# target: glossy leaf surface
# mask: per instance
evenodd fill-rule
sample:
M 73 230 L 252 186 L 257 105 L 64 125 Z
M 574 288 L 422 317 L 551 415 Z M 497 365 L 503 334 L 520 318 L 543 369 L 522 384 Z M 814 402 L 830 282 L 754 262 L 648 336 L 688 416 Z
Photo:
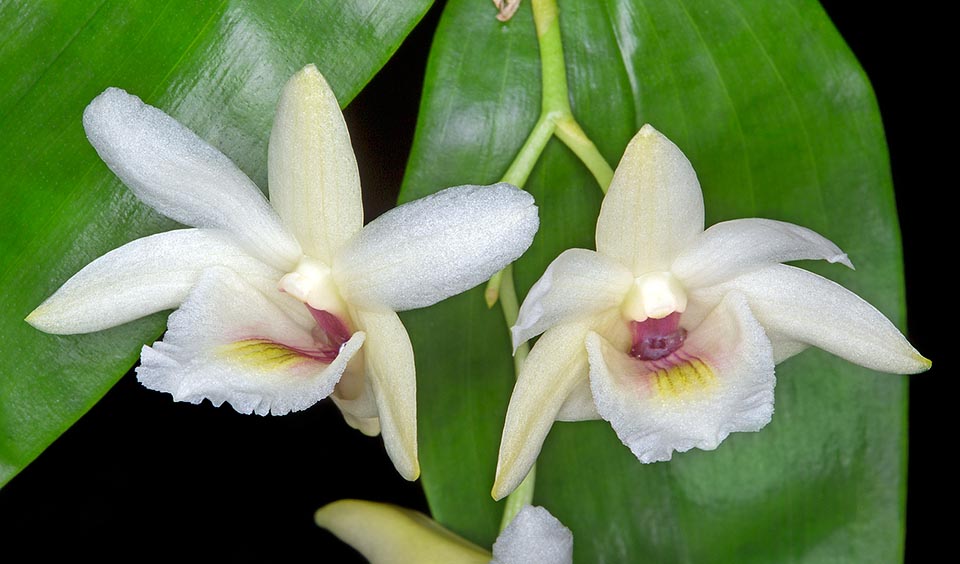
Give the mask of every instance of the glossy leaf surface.
M 678 145 L 692 161 L 704 190 L 708 224 L 737 217 L 766 217 L 797 223 L 819 231 L 846 251 L 858 268 L 854 273 L 836 265 L 803 264 L 851 288 L 901 325 L 903 320 L 902 269 L 897 221 L 882 124 L 869 82 L 818 3 L 808 0 L 754 2 L 675 0 L 558 1 L 573 113 L 610 163 L 615 166 L 629 138 L 649 121 Z M 547 439 L 539 463 L 535 498 L 574 531 L 577 562 L 894 562 L 902 555 L 905 481 L 906 378 L 873 373 L 812 349 L 779 366 L 774 419 L 762 432 L 734 434 L 714 452 L 690 451 L 667 463 L 639 464 L 604 421 L 556 424 Z M 453 1 L 447 6 L 433 45 L 415 144 L 400 200 L 409 200 L 457 183 L 492 183 L 502 175 L 539 115 L 539 51 L 527 2 L 512 20 L 501 24 L 483 2 Z M 480 288 L 424 311 L 404 315 L 418 354 L 421 455 L 424 486 L 436 519 L 479 544 L 489 545 L 496 536 L 502 506 L 489 498 L 501 428 L 513 381 L 509 342 L 499 309 L 486 310 Z M 516 265 L 520 298 L 555 256 L 568 247 L 591 247 L 601 194 L 589 173 L 564 146 L 552 140 L 526 186 L 541 207 L 541 228 L 533 247 Z
M 61 337 L 41 334 L 21 320 L 76 271 L 96 257 L 137 237 L 171 228 L 173 224 L 137 201 L 108 170 L 85 139 L 80 117 L 86 104 L 109 85 L 123 88 L 169 113 L 226 154 L 262 187 L 266 187 L 267 141 L 280 88 L 294 72 L 312 61 L 323 72 L 344 106 L 387 60 L 431 4 L 429 0 L 333 2 L 229 1 L 177 1 L 161 4 L 137 2 L 11 2 L 0 5 L 0 78 L 4 87 L 0 91 L 0 160 L 5 166 L 4 199 L 0 212 L 0 283 L 4 289 L 0 305 L 0 485 L 8 481 L 85 412 L 133 365 L 141 345 L 159 337 L 166 315 L 160 314 L 97 334 Z

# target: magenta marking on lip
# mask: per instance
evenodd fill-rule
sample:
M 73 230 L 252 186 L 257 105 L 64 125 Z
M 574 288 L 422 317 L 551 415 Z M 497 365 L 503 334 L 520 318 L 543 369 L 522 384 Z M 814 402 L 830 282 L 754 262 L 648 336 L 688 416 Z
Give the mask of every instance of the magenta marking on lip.
M 335 360 L 339 353 L 339 347 L 335 349 L 324 346 L 314 350 L 307 349 L 285 345 L 280 345 L 296 353 L 325 364 L 330 364 Z
M 643 361 L 656 361 L 669 355 L 681 347 L 686 337 L 687 331 L 679 327 L 680 313 L 675 312 L 661 319 L 648 319 L 642 322 L 634 321 L 629 322 L 632 335 L 632 343 L 630 355 Z
M 338 348 L 350 338 L 351 332 L 344 322 L 337 316 L 325 310 L 318 310 L 307 305 L 307 308 L 317 323 L 318 327 L 322 330 L 330 344 L 334 345 Z
M 254 338 L 249 340 L 271 343 L 279 347 L 290 351 L 306 358 L 330 365 L 338 356 L 342 347 L 351 337 L 351 333 L 348 327 L 339 317 L 325 310 L 318 310 L 306 305 L 317 324 L 313 331 L 314 347 L 297 347 L 264 338 Z

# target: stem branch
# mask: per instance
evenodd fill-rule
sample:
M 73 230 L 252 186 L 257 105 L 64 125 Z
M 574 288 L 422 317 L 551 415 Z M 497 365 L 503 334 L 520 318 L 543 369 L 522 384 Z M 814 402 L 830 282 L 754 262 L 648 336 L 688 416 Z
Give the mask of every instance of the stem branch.
M 588 168 L 603 192 L 607 190 L 614 172 L 573 116 L 569 96 L 556 0 L 531 0 L 540 53 L 542 85 L 541 94 L 541 113 L 534 127 L 503 177 L 502 181 L 523 187 L 551 137 L 555 134 Z M 490 278 L 485 293 L 487 304 L 491 308 L 499 299 L 507 326 L 512 327 L 516 322 L 519 310 L 518 301 L 514 285 L 512 264 Z M 506 499 L 501 525 L 501 531 L 511 522 L 522 507 L 532 503 L 535 485 L 536 466 L 534 465 L 521 483 Z M 525 343 L 518 348 L 514 356 L 515 373 L 519 376 L 530 347 Z

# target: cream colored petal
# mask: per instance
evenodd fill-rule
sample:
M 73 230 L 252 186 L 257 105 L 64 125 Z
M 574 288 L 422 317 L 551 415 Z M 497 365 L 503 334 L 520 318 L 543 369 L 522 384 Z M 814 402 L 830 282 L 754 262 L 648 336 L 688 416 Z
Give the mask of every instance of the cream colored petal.
M 597 410 L 588 379 L 582 379 L 574 388 L 568 396 L 561 407 L 557 415 L 557 421 L 568 422 L 584 421 L 602 419 Z
M 306 254 L 329 264 L 342 244 L 359 231 L 363 224 L 363 211 L 358 170 L 348 131 L 335 95 L 315 65 L 308 65 L 290 79 L 281 94 L 270 139 L 268 164 L 270 201 L 288 228 L 296 235 Z
M 713 450 L 732 432 L 757 431 L 769 423 L 773 410 L 775 379 L 771 346 L 761 326 L 751 314 L 745 298 L 732 292 L 699 326 L 691 330 L 681 348 L 668 356 L 656 361 L 642 361 L 626 354 L 625 347 L 614 346 L 595 332 L 587 336 L 591 388 L 601 417 L 609 421 L 621 440 L 642 463 L 670 460 L 674 451 L 683 452 L 693 448 Z
M 713 225 L 701 234 L 689 248 L 684 250 L 671 267 L 671 271 L 680 278 L 687 290 L 714 285 L 756 269 L 778 263 L 799 260 L 826 260 L 832 263 L 838 263 L 854 268 L 847 256 L 834 244 L 812 230 L 789 223 L 765 219 L 751 218 L 723 222 Z
M 703 230 L 704 216 L 702 192 L 692 165 L 678 147 L 650 125 L 644 125 L 628 145 L 615 173 L 607 194 L 603 201 L 597 223 L 596 240 L 598 252 L 614 259 L 626 266 L 637 276 L 652 271 L 666 271 L 679 254 L 690 245 Z
M 347 301 L 369 309 L 383 308 L 400 311 L 428 306 L 480 284 L 518 258 L 530 245 L 540 223 L 532 195 L 508 184 L 500 183 L 489 186 L 464 186 L 452 187 L 392 209 L 365 226 L 361 232 L 341 249 L 333 264 L 334 276 L 341 294 Z
M 366 436 L 374 437 L 380 434 L 381 430 L 379 417 L 359 417 L 353 414 L 349 409 L 344 407 L 344 402 L 331 394 L 331 398 L 341 411 L 345 421 L 350 427 L 359 431 Z
M 380 426 L 376 399 L 370 379 L 366 377 L 364 367 L 364 351 L 362 350 L 355 357 L 341 379 L 331 398 L 340 410 L 347 424 L 353 428 L 368 436 L 376 436 L 380 434 Z
M 388 504 L 346 499 L 331 503 L 318 510 L 315 515 L 315 522 L 361 553 L 372 564 L 488 564 L 492 554 L 449 531 L 422 513 Z
M 785 265 L 775 265 L 743 275 L 728 282 L 697 293 L 715 298 L 730 291 L 739 291 L 745 294 L 757 319 L 777 341 L 792 346 L 787 352 L 798 352 L 800 345 L 813 345 L 856 364 L 878 371 L 900 374 L 910 374 L 924 371 L 930 367 L 930 361 L 923 357 L 882 313 L 854 293 L 834 282 L 805 270 Z M 780 353 L 778 357 L 790 356 Z
M 109 88 L 91 102 L 83 113 L 83 123 L 88 139 L 108 166 L 141 201 L 170 218 L 189 226 L 222 229 L 230 232 L 239 244 L 262 260 L 279 269 L 290 270 L 301 254 L 297 241 L 284 230 L 277 215 L 251 180 L 224 155 L 164 112 L 117 88 Z
M 527 505 L 522 508 L 507 527 L 500 534 L 493 546 L 493 559 L 489 564 L 573 564 L 573 536 L 571 531 L 543 507 Z
M 420 472 L 417 452 L 416 385 L 413 350 L 407 332 L 396 313 L 389 311 L 372 311 L 353 309 L 351 313 L 358 330 L 367 333 L 367 338 L 364 347 L 364 370 L 375 397 L 382 434 L 387 452 L 401 476 L 409 480 L 415 480 Z
M 53 334 L 71 334 L 98 331 L 128 322 L 155 312 L 179 306 L 205 269 L 214 266 L 223 266 L 249 279 L 275 281 L 281 273 L 249 255 L 222 231 L 203 229 L 181 229 L 153 235 L 133 241 L 98 258 L 77 273 L 27 317 L 26 321 L 38 329 Z
M 317 348 L 312 325 L 289 315 L 269 298 L 227 269 L 215 268 L 204 272 L 194 289 L 178 310 L 171 315 L 164 340 L 143 348 L 140 366 L 136 369 L 138 380 L 150 389 L 170 393 L 176 401 L 200 402 L 206 398 L 217 407 L 226 401 L 239 412 L 280 415 L 305 409 L 331 394 L 351 358 L 364 342 L 364 333 L 357 332 L 340 348 L 334 359 L 323 361 L 304 353 Z
M 535 344 L 522 367 L 513 391 L 507 411 L 499 451 L 495 482 L 491 495 L 498 500 L 506 496 L 518 486 L 535 462 L 546 436 L 568 398 L 588 376 L 588 366 L 584 340 L 588 332 L 594 329 L 601 330 L 619 342 L 629 339 L 625 326 L 620 320 L 619 312 L 608 312 L 582 320 L 557 326 L 545 332 Z M 618 325 L 624 325 L 620 331 L 612 328 Z
M 716 290 L 726 286 L 722 285 L 704 290 L 696 290 L 690 294 L 687 308 L 683 313 L 683 323 L 690 327 L 696 327 L 718 306 L 726 294 Z M 787 337 L 780 334 L 768 327 L 763 328 L 772 345 L 774 362 L 777 364 L 803 351 L 808 345 L 794 341 Z
M 627 269 L 615 261 L 596 252 L 584 249 L 568 249 L 552 261 L 543 275 L 529 291 L 520 308 L 517 320 L 511 329 L 514 351 L 524 342 L 552 327 L 594 315 L 608 309 L 619 307 L 633 283 L 633 277 Z

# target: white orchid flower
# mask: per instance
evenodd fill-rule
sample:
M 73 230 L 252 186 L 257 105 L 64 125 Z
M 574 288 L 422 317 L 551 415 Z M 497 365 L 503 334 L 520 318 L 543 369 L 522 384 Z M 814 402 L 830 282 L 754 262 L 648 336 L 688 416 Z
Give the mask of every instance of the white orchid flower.
M 373 564 L 572 564 L 573 536 L 569 529 L 542 507 L 525 505 L 495 541 L 491 553 L 451 532 L 422 513 L 389 504 L 347 499 L 331 503 L 316 512 L 315 522 L 358 551 Z
M 55 334 L 84 333 L 106 329 L 161 310 L 174 308 L 164 340 L 143 348 L 137 377 L 146 387 L 171 394 L 176 401 L 230 403 L 238 412 L 279 415 L 303 409 L 331 395 L 350 425 L 371 436 L 382 432 L 387 451 L 401 475 L 410 480 L 418 477 L 415 368 L 412 346 L 396 311 L 425 307 L 478 284 L 525 252 L 539 224 L 532 196 L 510 185 L 454 187 L 392 210 L 364 227 L 358 169 L 338 101 L 320 73 L 311 65 L 294 75 L 282 92 L 269 145 L 270 202 L 233 162 L 168 115 L 120 89 L 107 89 L 88 106 L 82 119 L 88 138 L 106 164 L 142 201 L 164 215 L 195 228 L 170 231 L 138 239 L 104 255 L 78 272 L 26 319 L 38 329 Z
M 752 218 L 722 222 L 704 231 L 704 210 L 701 189 L 692 166 L 678 147 L 648 124 L 629 143 L 601 207 L 596 230 L 596 250 L 571 249 L 557 257 L 527 295 L 513 330 L 514 347 L 543 332 L 522 368 L 507 411 L 493 493 L 497 500 L 512 491 L 529 471 L 554 420 L 606 419 L 641 462 L 668 461 L 674 451 L 716 448 L 731 432 L 759 430 L 771 420 L 774 397 L 774 365 L 811 344 L 870 369 L 902 374 L 923 371 L 931 365 L 879 311 L 845 288 L 815 274 L 780 262 L 819 258 L 853 267 L 839 247 L 809 229 L 784 222 Z

